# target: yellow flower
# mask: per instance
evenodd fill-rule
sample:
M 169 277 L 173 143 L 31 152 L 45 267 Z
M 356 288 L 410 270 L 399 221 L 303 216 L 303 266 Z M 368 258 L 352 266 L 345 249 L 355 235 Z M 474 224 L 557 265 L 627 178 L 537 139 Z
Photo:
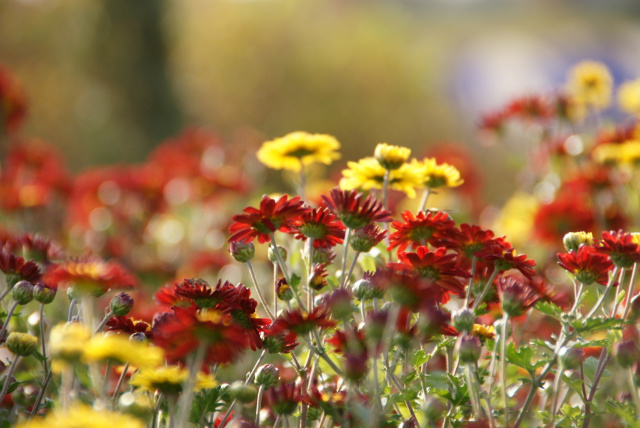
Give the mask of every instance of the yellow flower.
M 375 147 L 374 156 L 383 168 L 389 170 L 393 170 L 397 169 L 405 163 L 406 163 L 410 156 L 411 152 L 409 148 L 398 146 L 390 145 L 386 143 L 380 143 Z
M 472 330 L 471 334 L 477 336 L 481 338 L 488 338 L 493 339 L 495 335 L 495 328 L 492 326 L 490 326 L 482 324 L 474 324 Z
M 463 184 L 465 182 L 460 177 L 460 172 L 453 166 L 446 163 L 438 164 L 435 158 L 425 158 L 422 162 L 415 160 L 415 168 L 419 169 L 423 177 L 423 185 L 432 189 L 443 186 L 448 187 L 457 187 Z
M 373 157 L 366 157 L 357 162 L 348 162 L 349 169 L 342 170 L 343 177 L 340 181 L 339 185 L 340 189 L 349 190 L 357 189 L 362 190 L 381 189 L 383 186 L 385 174 L 387 170 Z M 422 176 L 420 170 L 412 164 L 403 164 L 400 168 L 390 171 L 389 180 L 389 188 L 404 192 L 410 198 L 415 198 L 416 195 L 415 188 L 422 186 Z
M 153 369 L 142 369 L 133 375 L 130 381 L 130 385 L 139 387 L 142 390 L 152 392 L 158 390 L 166 394 L 177 394 L 182 391 L 182 387 L 188 376 L 188 371 L 177 366 L 166 366 Z M 194 391 L 216 387 L 217 383 L 212 375 L 200 372 L 197 376 L 196 383 Z
M 56 409 L 43 418 L 35 419 L 30 422 L 26 422 L 18 425 L 14 428 L 49 428 L 53 427 L 70 428 L 145 428 L 145 424 L 141 421 L 132 417 L 115 412 L 104 410 L 96 410 L 88 406 L 81 404 L 74 404 L 66 410 L 62 409 Z
M 302 167 L 317 162 L 327 164 L 327 165 L 340 158 L 340 154 L 336 151 L 340 149 L 340 143 L 333 137 L 329 135 L 319 134 L 311 134 L 304 132 L 294 132 L 280 138 L 270 141 L 265 142 L 257 153 L 257 157 L 262 163 L 271 168 L 278 169 L 283 169 L 295 171 L 300 171 Z
M 621 85 L 618 90 L 618 103 L 621 109 L 626 112 L 631 114 L 640 115 L 640 78 L 635 80 L 626 82 Z
M 602 63 L 594 61 L 583 61 L 572 68 L 569 73 L 568 90 L 578 102 L 590 106 L 601 108 L 607 107 L 611 102 L 613 87 L 613 79 L 607 67 Z
M 143 342 L 131 341 L 127 336 L 114 334 L 110 335 L 100 334 L 91 338 L 84 350 L 83 358 L 86 362 L 109 361 L 124 364 L 128 363 L 133 366 L 138 367 L 156 367 L 162 364 L 164 360 L 164 354 L 161 348 L 156 347 Z
M 635 140 L 631 140 L 620 144 L 609 143 L 596 146 L 592 153 L 593 158 L 596 162 L 604 164 L 617 164 L 629 166 L 640 161 L 640 141 Z
M 90 338 L 91 333 L 87 327 L 76 322 L 73 323 L 65 323 L 59 324 L 51 330 L 49 344 L 49 351 L 53 359 L 60 359 L 68 361 L 77 361 L 82 355 L 85 347 Z

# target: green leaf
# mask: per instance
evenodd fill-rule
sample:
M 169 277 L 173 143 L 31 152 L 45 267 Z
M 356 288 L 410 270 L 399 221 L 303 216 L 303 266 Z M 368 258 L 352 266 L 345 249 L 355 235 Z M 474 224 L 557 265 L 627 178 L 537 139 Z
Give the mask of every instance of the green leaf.
M 194 396 L 194 399 L 190 415 L 190 422 L 196 424 L 200 424 L 201 419 L 208 413 L 212 413 L 221 409 L 223 405 L 223 396 L 225 395 L 227 387 L 218 386 L 218 387 L 202 391 Z
M 581 379 L 576 378 L 572 378 L 568 376 L 563 374 L 562 377 L 563 382 L 571 389 L 575 392 L 578 397 L 586 404 L 585 398 L 583 396 L 582 385 L 583 383 Z
M 411 366 L 417 369 L 425 363 L 430 360 L 432 356 L 426 353 L 421 349 L 416 352 L 410 357 L 409 362 Z
M 571 419 L 575 421 L 578 417 L 580 417 L 583 412 L 580 406 L 571 406 L 568 404 L 564 404 L 561 409 L 561 413 Z
M 588 357 L 583 364 L 583 368 L 585 376 L 593 383 L 595 375 L 599 360 L 594 357 Z M 601 377 L 609 377 L 610 373 L 606 368 Z
M 521 346 L 516 349 L 515 345 L 512 343 L 507 345 L 506 355 L 507 361 L 519 367 L 523 368 L 529 372 L 533 372 L 536 368 L 545 364 L 545 361 L 538 361 L 534 363 L 535 351 L 531 347 L 525 346 Z
M 538 311 L 557 320 L 562 320 L 563 309 L 551 302 L 546 302 L 540 301 L 533 307 Z
M 300 276 L 295 273 L 292 273 L 291 276 L 289 285 L 292 287 L 298 287 L 299 283 L 300 285 L 301 280 Z
M 575 331 L 573 334 L 579 336 L 585 333 L 590 332 L 602 330 L 619 329 L 624 322 L 624 321 L 620 319 L 608 318 L 592 318 L 586 319 L 582 318 L 574 321 L 571 324 Z

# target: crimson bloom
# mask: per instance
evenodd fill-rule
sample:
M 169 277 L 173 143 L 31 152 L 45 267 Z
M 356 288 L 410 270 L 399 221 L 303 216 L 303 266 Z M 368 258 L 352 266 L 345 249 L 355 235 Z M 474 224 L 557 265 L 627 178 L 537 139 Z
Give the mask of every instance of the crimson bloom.
M 192 300 L 199 308 L 212 308 L 226 299 L 230 299 L 236 292 L 235 286 L 226 281 L 223 283 L 219 280 L 215 288 L 213 288 L 205 281 L 201 279 L 185 279 L 181 282 L 174 285 L 174 295 L 182 297 Z
M 616 231 L 602 232 L 601 241 L 594 245 L 598 252 L 609 255 L 614 265 L 621 268 L 630 268 L 635 263 L 640 262 L 640 246 L 635 242 L 634 237 L 631 233 L 624 232 L 621 230 Z
M 101 295 L 112 289 L 132 288 L 138 280 L 120 264 L 114 261 L 106 261 L 93 257 L 86 257 L 77 259 L 66 261 L 53 266 L 45 275 L 45 281 L 55 284 L 63 284 L 74 287 L 78 290 L 97 295 Z
M 172 316 L 165 317 L 162 322 L 156 323 L 153 328 L 154 343 L 164 349 L 168 359 L 175 362 L 182 361 L 189 355 L 202 345 L 206 347 L 205 363 L 212 363 L 225 364 L 233 362 L 248 348 L 249 344 L 247 335 L 244 329 L 232 322 L 231 317 L 215 310 L 200 310 L 194 305 L 188 308 L 174 307 Z
M 330 191 L 330 196 L 323 195 L 322 198 L 325 206 L 333 212 L 344 224 L 348 228 L 355 230 L 360 229 L 373 222 L 388 222 L 392 220 L 389 213 L 383 207 L 382 203 L 369 195 L 362 201 L 363 194 L 354 190 L 348 191 L 335 188 Z
M 288 311 L 284 311 L 271 325 L 270 330 L 273 333 L 278 333 L 284 331 L 289 331 L 299 335 L 311 332 L 314 328 L 318 327 L 322 329 L 333 327 L 336 323 L 329 319 L 329 313 L 327 308 L 323 306 L 319 306 L 310 312 L 305 312 L 300 309 L 296 309 Z
M 6 276 L 7 285 L 12 288 L 19 280 L 25 280 L 33 284 L 34 284 L 41 278 L 41 274 L 39 268 L 34 262 L 25 260 L 25 259 L 3 251 L 0 251 L 0 269 Z
M 278 230 L 287 233 L 291 233 L 302 215 L 308 212 L 310 209 L 303 206 L 303 202 L 300 197 L 296 197 L 289 199 L 288 195 L 282 195 L 277 201 L 265 195 L 260 202 L 260 208 L 248 207 L 243 210 L 245 214 L 234 215 L 232 218 L 234 222 L 229 229 L 232 234 L 228 241 L 248 243 L 257 238 L 260 243 L 264 243 L 270 241 L 272 233 Z
M 527 256 L 523 254 L 518 255 L 513 248 L 504 249 L 504 244 L 500 242 L 496 242 L 478 253 L 477 256 L 494 264 L 494 268 L 500 271 L 506 271 L 514 268 L 524 275 L 529 278 L 535 277 L 535 272 L 533 268 L 536 264 L 536 262 L 532 260 L 527 260 Z
M 122 333 L 131 335 L 132 334 L 143 333 L 148 338 L 152 338 L 151 326 L 148 322 L 141 320 L 137 320 L 132 317 L 118 316 L 114 316 L 109 319 L 106 324 L 106 331 L 111 332 Z
M 513 276 L 506 276 L 498 279 L 498 290 L 501 300 L 503 311 L 510 316 L 519 316 L 532 307 L 540 300 L 548 300 L 543 293 L 546 291 L 543 281 L 528 281 L 524 278 L 520 279 Z
M 421 276 L 418 272 L 413 269 L 408 269 L 406 265 L 395 263 L 391 263 L 384 267 L 378 268 L 375 273 L 370 279 L 374 286 L 381 290 L 389 290 L 391 294 L 392 299 L 405 308 L 417 312 L 420 308 L 437 303 L 443 304 L 449 301 L 449 293 L 443 288 L 436 285 L 433 281 Z
M 585 285 L 590 285 L 596 282 L 605 286 L 608 282 L 609 273 L 613 268 L 613 264 L 608 255 L 597 252 L 592 246 L 583 245 L 579 247 L 577 252 L 572 250 L 568 253 L 558 253 L 559 265 L 575 276 L 576 280 Z
M 454 227 L 455 223 L 445 212 L 430 212 L 420 211 L 417 216 L 409 211 L 405 211 L 402 215 L 404 222 L 395 221 L 390 225 L 397 231 L 390 235 L 389 239 L 390 243 L 388 251 L 398 247 L 398 251 L 403 251 L 410 245 L 415 248 L 429 244 L 436 245 L 446 232 Z
M 293 228 L 293 233 L 295 233 L 295 238 L 303 240 L 309 239 L 313 239 L 314 247 L 332 247 L 343 242 L 345 234 L 345 227 L 336 217 L 333 213 L 326 208 L 322 207 L 320 208 L 315 208 L 301 215 L 299 221 Z
M 395 266 L 403 268 L 412 267 L 423 277 L 427 278 L 439 286 L 444 288 L 455 294 L 462 296 L 464 293 L 464 285 L 460 279 L 470 277 L 469 272 L 458 267 L 457 258 L 457 254 L 447 254 L 446 248 L 441 247 L 432 252 L 426 247 L 418 247 L 416 252 L 402 252 L 398 253 L 398 257 L 402 264 L 394 264 Z
M 504 237 L 496 238 L 493 231 L 483 229 L 476 225 L 462 224 L 459 230 L 452 229 L 448 235 L 451 239 L 446 246 L 452 249 L 459 251 L 469 259 L 488 247 L 497 244 L 501 246 L 505 245 Z

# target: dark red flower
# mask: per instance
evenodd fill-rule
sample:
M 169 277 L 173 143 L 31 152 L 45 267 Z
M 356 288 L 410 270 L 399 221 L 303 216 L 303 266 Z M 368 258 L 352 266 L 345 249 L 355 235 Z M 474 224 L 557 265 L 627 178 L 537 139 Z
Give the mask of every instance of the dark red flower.
M 388 222 L 392 220 L 389 213 L 383 207 L 382 203 L 369 195 L 362 201 L 363 194 L 354 190 L 348 191 L 335 188 L 330 191 L 330 196 L 323 195 L 322 198 L 325 206 L 333 212 L 344 224 L 348 228 L 356 230 L 360 229 L 373 222 Z
M 132 317 L 118 316 L 114 316 L 107 321 L 105 330 L 108 332 L 112 332 L 130 334 L 143 333 L 148 338 L 153 338 L 153 335 L 151 331 L 151 326 L 148 322 L 141 320 L 137 320 Z
M 491 245 L 478 253 L 477 256 L 494 264 L 494 268 L 500 271 L 506 271 L 511 269 L 515 269 L 519 271 L 525 276 L 530 278 L 534 276 L 535 272 L 533 268 L 536 264 L 536 262 L 532 260 L 527 260 L 527 256 L 523 254 L 517 255 L 513 248 L 509 248 L 505 249 L 501 243 L 496 243 L 495 245 Z
M 265 195 L 260 202 L 260 208 L 248 207 L 243 210 L 245 214 L 236 215 L 232 218 L 234 222 L 229 229 L 232 234 L 228 241 L 231 242 L 252 242 L 256 237 L 261 244 L 270 241 L 272 233 L 278 230 L 287 233 L 291 233 L 295 225 L 303 214 L 307 213 L 310 209 L 303 206 L 303 201 L 298 197 L 289 199 L 288 195 L 282 195 L 277 201 Z
M 137 282 L 136 278 L 130 273 L 120 263 L 113 261 L 104 261 L 95 257 L 85 257 L 63 262 L 52 266 L 50 270 L 45 274 L 45 281 L 55 284 L 61 284 L 74 287 L 79 291 L 84 291 L 92 294 L 99 295 L 103 294 L 112 289 L 132 288 Z
M 559 265 L 575 276 L 576 280 L 586 285 L 590 285 L 596 282 L 605 286 L 608 283 L 609 273 L 613 268 L 613 264 L 609 256 L 598 252 L 592 246 L 583 245 L 579 247 L 577 252 L 572 250 L 568 253 L 558 253 Z
M 381 230 L 377 225 L 372 223 L 360 229 L 353 231 L 349 242 L 350 246 L 354 251 L 361 252 L 368 252 L 385 238 L 387 234 L 387 230 Z
M 464 285 L 461 279 L 470 277 L 470 273 L 458 266 L 456 254 L 447 254 L 446 248 L 441 247 L 432 252 L 426 247 L 418 247 L 416 252 L 399 252 L 398 257 L 402 264 L 394 264 L 395 267 L 403 268 L 410 267 L 414 268 L 421 276 L 429 279 L 439 286 L 444 288 L 455 294 L 460 296 L 464 295 Z
M 546 289 L 543 281 L 529 281 L 510 276 L 506 276 L 498 279 L 498 290 L 500 297 L 503 311 L 510 316 L 519 316 L 534 305 L 541 300 L 548 300 L 543 293 Z
M 31 261 L 25 261 L 25 259 L 3 251 L 0 251 L 0 269 L 6 276 L 7 285 L 12 288 L 19 280 L 25 280 L 33 284 L 35 284 L 41 277 L 40 271 L 37 265 Z
M 507 115 L 524 120 L 534 121 L 537 120 L 546 120 L 552 117 L 555 113 L 554 106 L 549 99 L 536 95 L 528 95 L 513 100 L 507 105 L 506 109 Z
M 336 217 L 333 213 L 326 208 L 322 207 L 320 208 L 315 208 L 303 214 L 297 223 L 293 228 L 293 233 L 295 233 L 295 238 L 303 240 L 309 239 L 313 239 L 314 247 L 332 247 L 343 242 L 345 234 L 345 227 Z
M 249 347 L 248 337 L 244 329 L 232 322 L 231 317 L 215 310 L 200 310 L 194 305 L 188 308 L 174 307 L 172 316 L 165 317 L 162 322 L 154 323 L 153 329 L 154 343 L 164 349 L 168 359 L 175 362 L 182 361 L 202 345 L 206 347 L 205 363 L 212 363 L 225 364 L 233 362 Z
M 505 242 L 504 237 L 496 238 L 493 231 L 483 229 L 476 225 L 462 224 L 459 230 L 453 229 L 448 233 L 449 241 L 447 247 L 461 252 L 465 256 L 470 259 L 489 246 L 497 244 L 504 246 Z
M 225 281 L 224 285 L 220 279 L 214 289 L 205 280 L 199 279 L 184 279 L 182 282 L 175 284 L 173 294 L 182 297 L 192 300 L 199 308 L 213 308 L 219 303 L 232 298 L 236 292 L 236 288 L 230 283 Z
M 299 309 L 284 311 L 273 323 L 270 328 L 272 333 L 278 333 L 284 331 L 290 331 L 299 335 L 309 333 L 316 327 L 323 329 L 333 327 L 336 323 L 328 318 L 329 314 L 328 309 L 323 306 L 318 306 L 310 312 L 305 312 Z
M 273 354 L 284 353 L 290 353 L 299 344 L 296 340 L 296 334 L 290 331 L 280 331 L 274 332 L 270 327 L 264 330 L 262 343 L 264 349 Z
M 291 415 L 297 408 L 299 403 L 307 401 L 306 395 L 302 393 L 300 385 L 296 385 L 292 383 L 281 383 L 279 386 L 271 387 L 264 392 L 263 405 L 267 406 L 274 412 L 279 415 Z
M 173 305 L 182 306 L 191 306 L 192 300 L 188 298 L 181 296 L 177 295 L 175 286 L 165 286 L 158 289 L 154 296 L 154 299 L 159 306 L 163 309 L 169 310 Z
M 435 303 L 439 303 L 443 304 L 449 301 L 449 291 L 436 285 L 433 281 L 421 276 L 418 272 L 413 269 L 407 269 L 406 265 L 394 263 L 377 269 L 375 273 L 370 279 L 375 287 L 382 290 L 389 290 L 393 300 L 403 307 L 413 311 L 417 311 L 421 308 Z
M 603 232 L 600 241 L 595 244 L 596 251 L 609 255 L 614 265 L 623 268 L 628 268 L 632 267 L 634 263 L 640 262 L 640 248 L 634 239 L 634 236 L 630 233 L 623 232 L 622 230 L 615 231 Z
M 389 251 L 395 248 L 399 251 L 403 251 L 410 245 L 415 248 L 429 244 L 436 246 L 440 246 L 441 241 L 447 231 L 451 229 L 455 226 L 455 222 L 444 212 L 420 211 L 416 216 L 408 210 L 401 214 L 404 222 L 394 221 L 391 225 L 396 231 L 389 236 L 390 244 L 388 248 Z

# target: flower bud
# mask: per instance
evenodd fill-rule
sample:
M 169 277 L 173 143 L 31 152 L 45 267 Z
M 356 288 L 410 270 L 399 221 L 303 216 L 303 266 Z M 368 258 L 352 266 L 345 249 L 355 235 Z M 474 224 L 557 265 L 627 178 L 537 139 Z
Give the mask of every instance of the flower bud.
M 425 401 L 424 409 L 424 413 L 427 420 L 434 422 L 442 417 L 442 416 L 446 411 L 446 407 L 437 399 L 433 397 L 428 396 Z
M 328 307 L 331 314 L 335 319 L 344 320 L 350 317 L 354 310 L 352 302 L 352 294 L 346 287 L 340 287 L 329 293 L 321 297 L 323 303 Z
M 319 291 L 328 285 L 326 278 L 328 274 L 325 269 L 326 265 L 322 264 L 317 264 L 316 266 L 315 264 L 311 273 L 308 278 L 308 286 L 314 290 Z
M 110 310 L 114 316 L 124 316 L 128 314 L 134 305 L 134 301 L 129 294 L 123 292 L 113 297 L 110 303 Z
M 522 315 L 525 309 L 522 298 L 517 292 L 519 290 L 513 289 L 506 289 L 502 291 L 502 309 L 505 313 L 511 317 L 516 317 Z
M 319 247 L 314 249 L 312 256 L 313 262 L 315 264 L 321 264 L 323 263 L 327 265 L 331 264 L 335 258 L 335 254 L 331 248 L 327 247 L 327 248 L 323 247 Z
M 271 364 L 265 364 L 258 368 L 256 373 L 254 382 L 258 385 L 267 388 L 277 383 L 279 379 L 279 372 L 278 368 Z
M 21 305 L 25 305 L 30 302 L 33 298 L 33 293 L 34 289 L 33 285 L 29 282 L 24 280 L 18 282 L 14 287 L 12 291 L 12 297 L 17 303 Z
M 584 352 L 582 348 L 572 347 L 574 348 L 562 348 L 559 353 L 561 365 L 564 369 L 570 370 L 577 369 L 580 365 L 584 358 Z
M 631 305 L 628 315 L 628 320 L 631 321 L 635 322 L 639 320 L 640 318 L 640 293 L 634 296 L 629 304 Z
M 76 287 L 68 287 L 67 290 L 67 296 L 70 301 L 74 299 L 78 299 L 81 295 L 75 288 Z
M 255 249 L 254 244 L 250 242 L 248 243 L 235 242 L 231 242 L 229 249 L 229 252 L 235 260 L 242 263 L 246 263 L 254 258 L 255 254 Z
M 564 246 L 567 251 L 571 251 L 572 250 L 577 252 L 581 245 L 592 245 L 594 241 L 592 233 L 583 231 L 581 232 L 570 232 L 564 235 L 563 242 Z
M 460 332 L 467 333 L 471 333 L 474 327 L 476 317 L 474 312 L 467 308 L 462 308 L 455 311 L 452 316 L 452 320 L 454 328 Z
M 480 341 L 477 337 L 468 334 L 464 334 L 457 339 L 456 346 L 456 351 L 458 354 L 461 363 L 467 364 L 472 363 L 476 363 L 480 357 L 482 348 Z
M 345 370 L 344 373 L 347 379 L 357 382 L 361 381 L 366 375 L 369 369 L 367 365 L 367 358 L 366 354 L 345 354 L 345 358 L 344 365 Z
M 57 291 L 57 287 L 42 282 L 38 282 L 34 287 L 33 295 L 36 301 L 43 304 L 47 304 L 51 303 L 54 299 L 56 295 Z
M 38 343 L 38 339 L 34 336 L 27 334 L 28 333 L 11 332 L 9 335 L 6 343 L 7 347 L 13 354 L 21 356 L 27 356 L 32 354 L 36 350 Z
M 285 278 L 279 278 L 276 284 L 276 292 L 278 299 L 283 301 L 287 301 L 291 300 L 294 296 L 293 292 L 290 287 Z
M 276 263 L 278 262 L 278 258 L 273 246 L 270 246 L 268 250 L 268 258 L 272 263 Z M 281 246 L 277 246 L 278 253 L 280 254 L 281 259 L 283 262 L 287 260 L 287 252 L 285 248 Z
M 257 395 L 257 392 L 255 388 L 249 385 L 244 385 L 244 382 L 240 381 L 234 381 L 230 386 L 230 393 L 232 397 L 242 403 L 249 403 L 255 400 Z
M 358 252 L 368 252 L 376 245 L 383 240 L 386 235 L 386 231 L 384 231 L 374 224 L 369 224 L 363 228 L 353 231 L 351 238 L 349 242 L 352 249 Z
M 632 367 L 640 358 L 640 351 L 635 341 L 631 340 L 627 340 L 625 341 L 619 342 L 615 345 L 614 349 L 614 353 L 618 362 L 621 367 L 626 368 Z
M 374 157 L 382 167 L 388 170 L 394 170 L 400 168 L 409 158 L 411 154 L 411 149 L 405 147 L 390 145 L 386 143 L 379 143 L 374 150 Z

